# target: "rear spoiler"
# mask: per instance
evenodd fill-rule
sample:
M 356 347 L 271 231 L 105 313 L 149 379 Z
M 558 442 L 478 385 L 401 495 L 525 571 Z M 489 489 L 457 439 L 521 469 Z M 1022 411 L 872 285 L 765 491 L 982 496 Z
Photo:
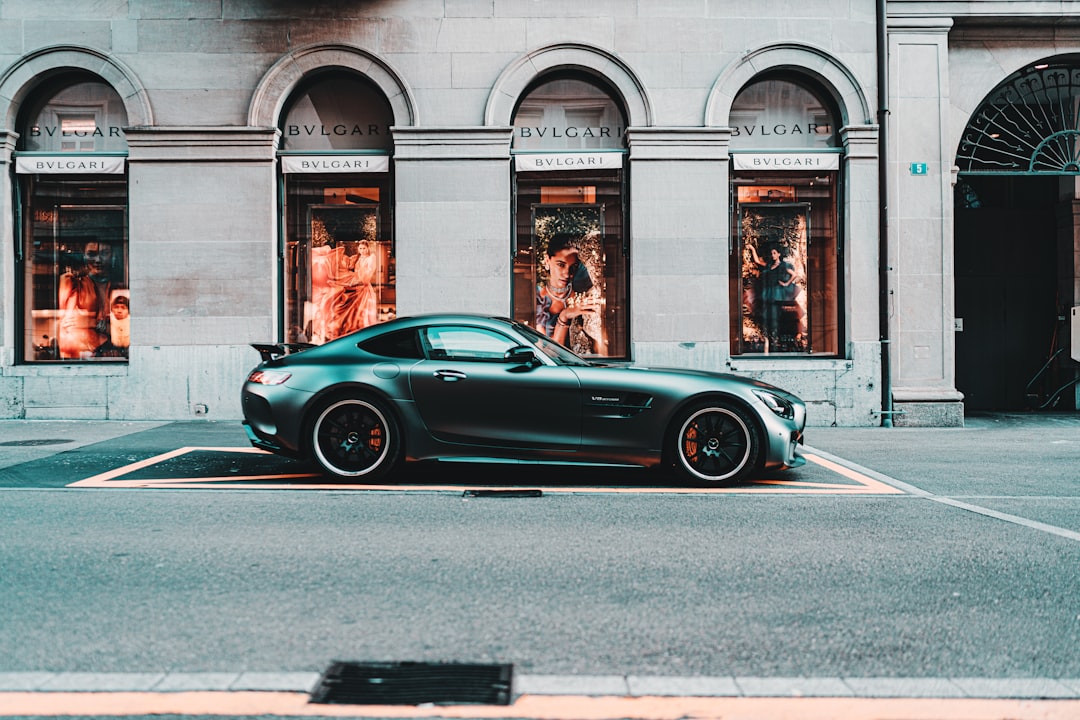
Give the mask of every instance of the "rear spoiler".
M 250 345 L 259 352 L 262 361 L 267 362 L 310 348 L 315 347 L 315 345 L 310 343 L 255 343 Z

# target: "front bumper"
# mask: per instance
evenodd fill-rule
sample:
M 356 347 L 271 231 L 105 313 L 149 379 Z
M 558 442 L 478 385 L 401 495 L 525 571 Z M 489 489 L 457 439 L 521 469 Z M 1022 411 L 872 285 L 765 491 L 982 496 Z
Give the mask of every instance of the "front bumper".
M 788 419 L 773 415 L 764 415 L 767 444 L 765 450 L 764 469 L 790 469 L 800 467 L 806 464 L 806 460 L 799 451 L 804 441 L 804 433 L 806 418 L 805 405 L 798 401 L 793 402 L 794 418 Z

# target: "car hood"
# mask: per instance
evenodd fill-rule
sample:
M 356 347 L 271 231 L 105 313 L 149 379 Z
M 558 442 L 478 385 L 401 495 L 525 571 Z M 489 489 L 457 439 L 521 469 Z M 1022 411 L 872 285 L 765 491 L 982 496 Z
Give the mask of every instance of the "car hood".
M 744 385 L 749 388 L 760 388 L 794 399 L 799 399 L 788 391 L 763 381 L 737 374 L 678 367 L 634 365 L 620 365 L 600 363 L 592 363 L 596 367 L 603 367 L 623 370 L 627 372 L 641 372 L 651 374 L 658 374 L 708 380 L 719 380 L 729 383 L 735 383 Z

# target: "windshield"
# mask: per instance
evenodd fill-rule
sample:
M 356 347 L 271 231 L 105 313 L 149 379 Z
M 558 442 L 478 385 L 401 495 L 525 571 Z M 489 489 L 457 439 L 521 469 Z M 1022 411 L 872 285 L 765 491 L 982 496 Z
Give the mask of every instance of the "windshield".
M 588 366 L 590 363 L 550 338 L 523 324 L 515 323 L 516 329 L 530 341 L 532 345 L 561 365 Z

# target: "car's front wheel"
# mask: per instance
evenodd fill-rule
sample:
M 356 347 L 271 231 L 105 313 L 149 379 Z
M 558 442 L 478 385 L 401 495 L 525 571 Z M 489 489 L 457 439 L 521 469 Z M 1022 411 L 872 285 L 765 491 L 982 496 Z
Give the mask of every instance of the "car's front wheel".
M 749 475 L 757 466 L 761 450 L 761 442 L 757 426 L 743 409 L 729 403 L 714 401 L 693 406 L 676 424 L 669 449 L 675 468 L 683 478 L 694 484 L 734 484 Z
M 400 455 L 401 443 L 397 425 L 391 413 L 376 401 L 360 398 L 340 398 L 329 403 L 320 409 L 311 425 L 310 436 L 313 456 L 326 472 L 336 477 L 348 479 L 373 479 L 383 476 L 392 469 Z

